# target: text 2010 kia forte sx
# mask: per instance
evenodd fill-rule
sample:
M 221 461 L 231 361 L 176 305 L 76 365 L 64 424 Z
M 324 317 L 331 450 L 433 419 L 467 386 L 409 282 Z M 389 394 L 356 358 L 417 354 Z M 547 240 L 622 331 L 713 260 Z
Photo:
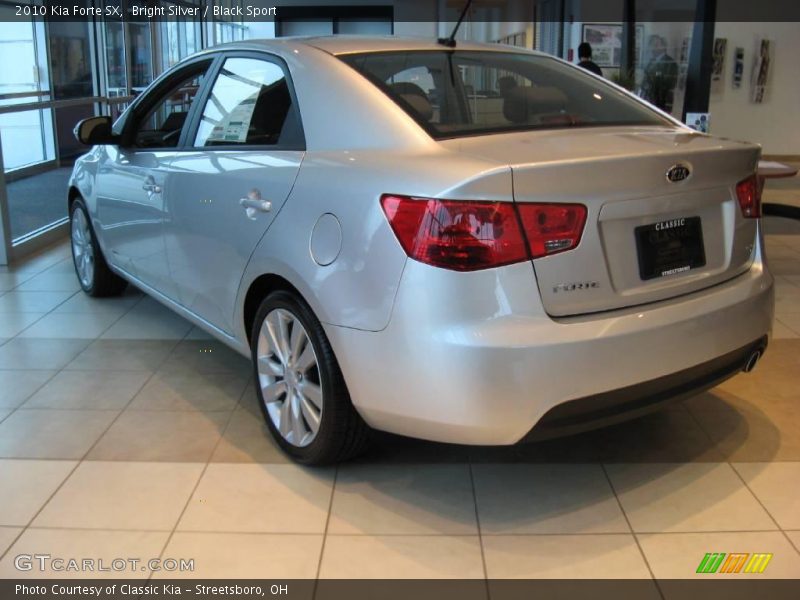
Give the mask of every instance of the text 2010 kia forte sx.
M 759 219 L 758 146 L 699 135 L 615 86 L 552 57 L 497 45 L 458 44 L 455 48 L 417 39 L 328 37 L 239 43 L 202 52 L 176 65 L 139 96 L 114 125 L 102 116 L 79 123 L 75 134 L 94 148 L 77 162 L 70 184 L 69 206 L 75 267 L 84 291 L 97 296 L 119 293 L 129 281 L 253 360 L 258 393 L 269 429 L 283 449 L 299 462 L 320 463 L 345 459 L 363 448 L 370 428 L 433 440 L 471 444 L 513 444 L 525 438 L 571 432 L 637 415 L 669 399 L 680 398 L 752 367 L 766 346 L 773 315 L 773 280 L 766 268 Z

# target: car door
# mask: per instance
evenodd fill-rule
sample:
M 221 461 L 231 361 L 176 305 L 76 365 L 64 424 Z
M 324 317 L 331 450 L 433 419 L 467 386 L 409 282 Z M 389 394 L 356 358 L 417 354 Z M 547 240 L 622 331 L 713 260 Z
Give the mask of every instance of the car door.
M 173 188 L 168 171 L 184 129 L 188 127 L 190 111 L 214 57 L 207 57 L 188 64 L 167 77 L 138 101 L 126 119 L 120 145 L 107 147 L 105 158 L 97 172 L 97 220 L 100 225 L 100 234 L 112 263 L 168 297 L 175 299 L 178 292 L 169 275 L 163 237 L 164 203 Z
M 170 165 L 171 193 L 167 200 L 164 236 L 172 277 L 178 289 L 181 303 L 195 314 L 225 332 L 232 332 L 232 319 L 237 291 L 249 258 L 291 191 L 304 154 L 304 140 L 296 100 L 287 68 L 279 58 L 261 53 L 233 53 L 223 56 L 203 101 L 202 109 L 196 112 L 186 145 Z

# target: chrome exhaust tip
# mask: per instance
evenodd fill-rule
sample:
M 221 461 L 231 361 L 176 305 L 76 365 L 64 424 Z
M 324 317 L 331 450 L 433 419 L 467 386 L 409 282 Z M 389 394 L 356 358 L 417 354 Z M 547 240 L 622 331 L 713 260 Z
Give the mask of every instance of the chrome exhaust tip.
M 743 367 L 743 371 L 748 373 L 752 371 L 755 367 L 757 363 L 760 359 L 763 353 L 763 349 L 758 349 L 752 353 Z

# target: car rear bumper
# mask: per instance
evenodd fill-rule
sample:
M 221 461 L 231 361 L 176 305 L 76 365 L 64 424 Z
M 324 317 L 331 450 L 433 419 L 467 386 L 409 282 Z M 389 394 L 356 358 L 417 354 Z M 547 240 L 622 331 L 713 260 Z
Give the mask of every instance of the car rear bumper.
M 644 412 L 667 398 L 684 397 L 740 371 L 752 351 L 765 345 L 772 326 L 774 303 L 773 280 L 759 257 L 748 272 L 726 282 L 698 292 L 641 307 L 579 317 L 552 319 L 542 309 L 530 263 L 471 273 L 455 273 L 408 261 L 388 327 L 377 333 L 337 327 L 326 327 L 356 408 L 373 428 L 410 436 L 444 442 L 485 445 L 513 444 L 525 438 L 586 429 L 586 420 L 612 422 Z
M 550 409 L 524 437 L 522 441 L 536 441 L 564 435 L 569 435 L 639 417 L 665 405 L 683 400 L 715 386 L 744 370 L 752 369 L 766 350 L 768 339 L 764 337 L 719 357 L 679 372 L 619 389 L 561 403 Z

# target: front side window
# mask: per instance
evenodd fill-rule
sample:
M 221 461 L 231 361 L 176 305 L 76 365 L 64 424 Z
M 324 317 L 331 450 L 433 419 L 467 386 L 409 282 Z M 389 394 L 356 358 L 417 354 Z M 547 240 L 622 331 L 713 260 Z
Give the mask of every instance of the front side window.
M 454 137 L 494 132 L 508 132 L 561 127 L 582 127 L 610 125 L 668 125 L 667 121 L 645 105 L 627 96 L 603 81 L 549 57 L 510 52 L 437 50 L 369 53 L 345 55 L 340 58 L 368 78 L 420 123 L 435 138 Z
M 194 143 L 194 147 L 252 145 L 275 145 L 281 142 L 293 120 L 291 116 L 292 100 L 285 74 L 279 65 L 264 60 L 245 58 L 230 58 L 225 61 L 215 82 L 203 112 Z
M 168 148 L 177 146 L 189 112 L 202 84 L 209 63 L 203 63 L 190 69 L 189 73 L 182 77 L 174 85 L 170 86 L 169 91 L 153 104 L 138 121 L 134 137 L 134 146 L 142 148 Z

